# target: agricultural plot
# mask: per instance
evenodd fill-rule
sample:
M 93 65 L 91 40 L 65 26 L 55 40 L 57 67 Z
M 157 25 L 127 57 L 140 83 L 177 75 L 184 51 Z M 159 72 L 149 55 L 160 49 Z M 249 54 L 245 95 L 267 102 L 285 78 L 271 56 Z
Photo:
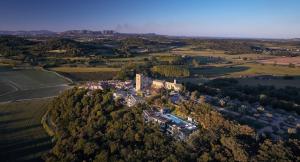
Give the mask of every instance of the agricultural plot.
M 51 68 L 51 70 L 59 72 L 68 72 L 72 73 L 73 72 L 104 72 L 119 71 L 120 69 L 121 68 L 116 68 L 100 67 L 58 67 L 56 68 Z
M 119 70 L 120 72 L 120 68 L 116 68 L 100 67 L 58 67 L 56 68 L 52 68 L 51 70 L 55 71 L 73 80 L 78 81 L 83 81 L 102 80 L 106 80 L 113 79 L 113 78 L 117 73 Z
M 65 85 L 60 85 L 62 86 L 49 87 L 32 89 L 24 90 L 19 90 L 9 93 L 5 93 L 4 95 L 0 96 L 0 104 L 1 102 L 14 101 L 27 100 L 31 99 L 44 98 L 57 96 L 59 93 L 69 88 L 69 86 Z
M 258 61 L 259 63 L 268 64 L 286 65 L 294 64 L 292 65 L 296 66 L 300 66 L 300 57 L 277 57 L 273 58 L 260 60 Z
M 198 68 L 191 68 L 190 70 L 192 74 L 193 75 L 202 76 L 215 77 L 226 76 L 231 77 L 235 77 L 251 75 L 274 75 L 283 76 L 287 75 L 294 76 L 299 76 L 300 74 L 300 68 L 292 68 L 284 66 L 263 65 L 259 64 L 246 64 L 234 65 L 235 64 L 228 66 L 229 65 L 221 66 L 206 66 Z
M 54 73 L 42 70 L 36 69 L 22 69 L 18 70 L 6 69 L 2 69 L 0 72 L 0 88 L 1 86 L 0 95 L 0 102 L 12 101 L 25 99 L 38 98 L 54 96 L 64 89 L 68 88 L 68 81 Z
M 6 82 L 2 80 L 0 80 L 0 86 L 1 84 L 0 92 L 0 96 L 7 94 L 8 94 L 17 90 L 18 89 L 14 87 L 7 82 Z
M 34 100 L 18 102 L 11 103 L 5 104 L 0 104 L 0 161 L 35 161 L 42 161 L 41 155 L 46 152 L 51 148 L 51 140 L 44 130 L 41 124 L 41 119 L 44 114 L 47 110 L 48 99 L 40 99 L 38 100 Z
M 195 68 L 191 68 L 190 70 L 193 76 L 197 76 L 212 77 L 229 76 L 235 73 L 241 72 L 245 71 L 249 69 L 249 67 L 245 66 L 204 66 L 206 67 Z
M 241 65 L 237 65 L 236 67 L 247 67 L 247 70 L 242 71 L 233 73 L 231 74 L 232 76 L 245 75 L 257 74 L 258 75 L 277 75 L 282 76 L 286 75 L 295 76 L 299 76 L 300 74 L 300 68 L 296 67 L 295 68 L 291 68 L 286 66 L 282 66 L 276 65 L 278 66 L 270 65 L 252 64 L 245 64 Z
M 204 50 L 194 50 L 193 47 L 188 47 L 184 48 L 178 48 L 171 51 L 172 54 L 182 55 L 189 56 L 199 56 L 214 57 L 218 57 L 226 59 L 232 61 L 239 61 L 245 62 L 241 59 L 246 58 L 248 59 L 246 60 L 258 60 L 265 59 L 274 58 L 274 56 L 268 55 L 251 53 L 247 54 L 236 54 L 234 55 L 226 54 L 225 51 L 219 50 L 208 50 L 210 49 Z

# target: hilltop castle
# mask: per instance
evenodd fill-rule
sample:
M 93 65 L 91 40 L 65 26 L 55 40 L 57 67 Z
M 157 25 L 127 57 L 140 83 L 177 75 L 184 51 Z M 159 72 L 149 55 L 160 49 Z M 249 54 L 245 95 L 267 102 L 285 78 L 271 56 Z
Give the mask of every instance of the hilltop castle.
M 174 79 L 174 82 L 169 82 L 161 80 L 152 80 L 151 78 L 144 76 L 142 75 L 144 74 L 136 74 L 136 91 L 142 91 L 146 89 L 147 88 L 163 89 L 162 88 L 169 90 L 180 91 L 184 90 L 182 84 L 178 84 L 176 81 L 176 79 Z

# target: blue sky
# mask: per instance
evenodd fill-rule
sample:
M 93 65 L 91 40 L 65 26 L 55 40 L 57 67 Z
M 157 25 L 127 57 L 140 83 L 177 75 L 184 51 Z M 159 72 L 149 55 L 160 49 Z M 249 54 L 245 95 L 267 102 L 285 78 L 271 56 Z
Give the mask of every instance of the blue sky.
M 179 0 L 111 0 L 107 1 L 101 0 L 0 0 L 0 30 L 37 30 L 44 29 L 56 31 L 61 31 L 73 29 L 86 29 L 95 30 L 112 29 L 120 32 L 139 33 L 155 33 L 171 35 L 200 36 L 241 37 L 282 38 L 289 38 L 300 37 L 300 0 Z

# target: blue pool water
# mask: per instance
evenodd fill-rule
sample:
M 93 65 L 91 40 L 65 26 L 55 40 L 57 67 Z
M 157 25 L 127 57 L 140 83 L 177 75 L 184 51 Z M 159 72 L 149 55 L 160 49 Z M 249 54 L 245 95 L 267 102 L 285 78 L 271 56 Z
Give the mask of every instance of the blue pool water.
M 171 114 L 166 114 L 165 116 L 177 124 L 182 124 L 180 123 L 185 124 L 186 124 L 186 122 L 179 118 Z

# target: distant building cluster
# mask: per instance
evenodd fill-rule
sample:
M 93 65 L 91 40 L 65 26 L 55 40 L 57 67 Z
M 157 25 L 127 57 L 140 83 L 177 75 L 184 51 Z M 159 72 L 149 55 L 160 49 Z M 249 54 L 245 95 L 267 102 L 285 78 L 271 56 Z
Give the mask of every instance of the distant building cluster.
M 94 82 L 88 82 L 84 85 L 80 86 L 80 88 L 84 88 L 90 90 L 97 90 L 114 89 L 113 95 L 113 99 L 118 102 L 129 107 L 134 107 L 135 105 L 145 103 L 145 98 L 154 94 L 155 95 L 157 93 L 151 93 L 162 89 L 171 90 L 169 93 L 172 103 L 177 104 L 180 100 L 184 99 L 184 96 L 181 96 L 180 91 L 184 90 L 181 84 L 176 83 L 176 79 L 174 82 L 169 82 L 161 80 L 152 80 L 151 78 L 143 76 L 142 74 L 136 74 L 135 87 L 133 81 L 106 80 L 102 81 Z M 193 132 L 197 129 L 196 123 L 189 117 L 188 120 L 184 120 L 170 113 L 169 109 L 165 108 L 158 111 L 152 106 L 152 110 L 143 110 L 143 116 L 145 121 L 159 124 L 161 131 L 174 137 L 180 140 L 184 140 Z
M 197 127 L 195 123 L 192 123 L 192 121 L 186 121 L 172 114 L 171 114 L 169 109 L 161 109 L 160 111 L 152 110 L 144 110 L 143 113 L 144 119 L 146 122 L 150 122 L 159 124 L 161 130 L 167 134 L 171 135 L 176 138 L 180 140 L 184 140 L 192 133 L 197 130 Z
M 127 90 L 133 88 L 132 83 L 133 82 L 129 80 L 129 81 L 110 80 L 102 80 L 104 81 L 92 82 L 88 82 L 84 85 L 78 87 L 81 88 L 83 88 L 91 90 L 102 90 L 110 88 L 122 90 Z
M 163 88 L 168 90 L 181 91 L 183 90 L 183 88 L 182 84 L 180 84 L 176 83 L 176 80 L 174 78 L 174 82 L 169 82 L 161 80 L 152 80 L 151 78 L 143 76 L 142 74 L 136 74 L 136 91 L 143 91 L 150 88 L 159 89 L 163 89 Z
M 134 86 L 133 81 L 129 80 L 128 81 L 112 80 L 106 80 L 95 82 L 88 82 L 84 85 L 78 87 L 91 90 L 95 90 L 114 89 L 115 91 L 113 94 L 114 100 L 118 100 L 129 107 L 132 107 L 140 103 L 144 103 L 144 99 L 145 98 L 141 97 L 140 92 L 149 92 L 149 89 L 154 89 L 154 91 L 162 89 L 172 90 L 174 94 L 174 92 L 178 92 L 182 91 L 183 87 L 181 84 L 177 84 L 175 79 L 174 82 L 169 82 L 161 80 L 152 80 L 151 78 L 143 76 L 142 74 L 136 74 L 136 84 L 134 89 Z M 179 99 L 173 98 L 174 102 Z M 150 95 L 150 93 L 147 94 Z
M 118 90 L 117 91 L 113 93 L 114 100 L 117 100 L 125 105 L 129 106 L 127 107 L 132 107 L 138 104 L 141 104 L 145 102 L 143 98 L 137 95 L 132 91 L 128 91 Z

